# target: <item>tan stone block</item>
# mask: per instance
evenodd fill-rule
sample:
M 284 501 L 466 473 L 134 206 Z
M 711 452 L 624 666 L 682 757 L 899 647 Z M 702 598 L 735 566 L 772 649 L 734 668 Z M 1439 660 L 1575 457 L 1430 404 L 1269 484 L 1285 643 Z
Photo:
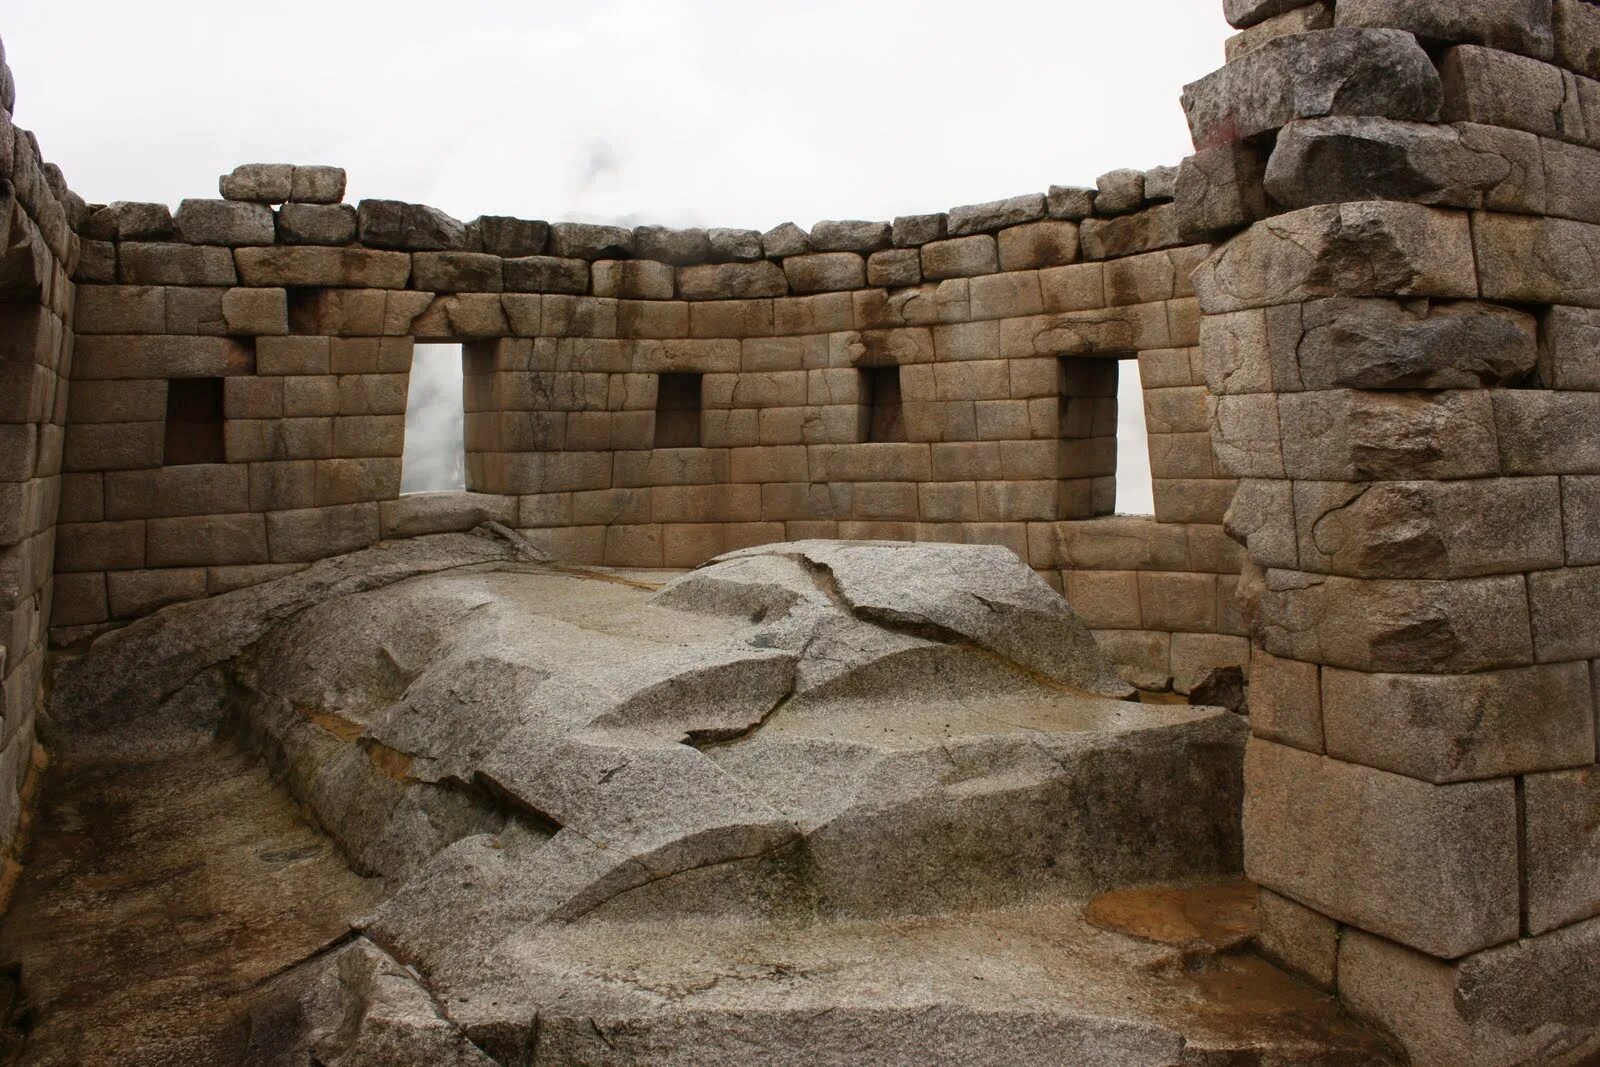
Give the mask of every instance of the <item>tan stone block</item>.
M 332 453 L 326 456 L 304 457 L 308 458 L 397 457 L 403 454 L 405 424 L 404 415 L 377 415 L 373 416 L 342 416 L 329 420 L 332 424 Z
M 1157 302 L 1171 300 L 1177 293 L 1176 267 L 1167 252 L 1155 252 L 1112 261 L 1105 263 L 1105 301 L 1107 306 L 1118 306 Z
M 112 336 L 86 336 L 78 338 L 74 347 L 72 368 L 74 379 L 147 379 L 185 377 L 221 377 L 256 373 L 256 361 L 249 346 L 233 339 L 218 337 L 139 337 L 116 335 Z
M 662 565 L 669 568 L 694 567 L 726 551 L 724 525 L 718 524 L 670 524 L 661 526 L 661 551 Z
M 515 526 L 519 529 L 573 526 L 573 493 L 544 493 L 518 497 L 518 513 Z
M 171 335 L 222 335 L 228 333 L 222 310 L 222 294 L 228 290 L 217 288 L 200 288 L 170 287 L 166 289 L 165 333 Z
M 284 414 L 284 387 L 285 377 L 232 377 L 224 380 L 224 414 L 227 419 L 270 419 L 281 418 Z M 164 407 L 165 389 L 163 385 L 162 394 Z
M 1170 659 L 1172 675 L 1178 679 L 1198 679 L 1218 667 L 1247 666 L 1250 660 L 1250 645 L 1248 640 L 1238 636 L 1208 632 L 1181 632 L 1172 634 Z
M 289 417 L 330 417 L 340 413 L 340 396 L 339 379 L 331 375 L 313 375 L 309 376 L 284 376 L 278 379 L 256 379 L 273 385 L 281 382 L 281 415 Z
M 969 283 L 971 317 L 976 320 L 1012 318 L 1043 314 L 1044 308 L 1040 278 L 1038 271 L 1024 270 L 973 278 Z
M 1054 479 L 1060 476 L 1059 442 L 1051 440 L 1000 441 L 1001 477 L 1005 480 L 1014 481 Z
M 850 518 L 860 520 L 889 521 L 915 521 L 918 516 L 918 496 L 916 484 L 908 482 L 877 482 L 863 481 L 854 483 L 851 487 Z
M 252 287 L 310 287 L 404 289 L 411 275 L 411 256 L 404 253 L 351 248 L 336 248 L 313 246 L 240 248 L 234 253 L 240 283 Z M 209 284 L 234 284 L 230 277 L 223 281 Z M 189 281 L 170 284 L 195 284 Z
M 1600 915 L 1600 827 L 1594 816 L 1600 809 L 1600 768 L 1593 765 L 1558 773 L 1529 775 L 1524 781 L 1525 850 L 1529 932 L 1539 934 Z
M 1250 719 L 1252 731 L 1256 736 L 1310 752 L 1324 752 L 1322 697 L 1319 668 L 1316 664 L 1278 658 L 1258 648 L 1252 651 L 1250 662 Z
M 940 361 L 983 360 L 995 360 L 1001 357 L 999 342 L 999 324 L 995 321 L 947 324 L 935 327 L 932 331 L 935 358 Z
M 230 515 L 199 515 L 171 518 L 150 519 L 147 525 L 147 565 L 153 567 L 189 567 L 234 564 L 264 563 L 268 561 L 265 520 L 260 514 L 234 514 Z
M 338 415 L 402 415 L 406 412 L 408 374 L 368 374 L 364 375 L 344 375 L 337 379 Z
M 1438 786 L 1252 738 L 1246 752 L 1245 861 L 1247 874 L 1258 883 L 1334 917 L 1446 959 L 1516 938 L 1519 930 L 1516 801 L 1510 779 Z
M 522 530 L 523 535 L 536 547 L 565 563 L 598 565 L 603 562 L 605 538 L 605 529 L 597 527 L 572 527 L 564 528 L 537 529 L 533 528 Z
M 623 298 L 633 300 L 671 300 L 675 294 L 676 272 L 671 265 L 644 260 L 598 261 L 591 265 L 592 289 L 595 296 Z
M 157 467 L 163 463 L 165 427 L 163 422 L 83 424 L 74 427 L 61 460 L 63 471 L 112 470 Z M 27 453 L 12 453 L 27 462 Z M 45 474 L 44 469 L 27 473 Z
M 256 341 L 257 372 L 262 375 L 327 375 L 331 368 L 331 340 L 327 337 L 263 337 Z
M 1339 942 L 1339 927 L 1337 923 L 1313 910 L 1267 889 L 1259 889 L 1257 907 L 1261 925 L 1257 938 L 1263 956 L 1281 967 L 1301 975 L 1323 990 L 1332 991 L 1335 983 Z
M 336 505 L 388 500 L 399 496 L 402 476 L 401 460 L 396 457 L 334 459 L 317 461 L 317 506 Z
M 136 471 L 112 471 L 105 475 L 106 518 L 114 520 L 243 512 L 248 510 L 248 472 L 246 467 L 227 464 L 195 464 Z
M 693 304 L 690 308 L 689 333 L 690 338 L 739 338 L 773 336 L 773 301 L 758 300 L 727 300 Z
M 1099 571 L 1075 570 L 1066 572 L 1066 598 L 1087 626 L 1096 630 L 1136 630 L 1141 628 L 1137 574 L 1130 571 Z
M 257 420 L 228 420 L 224 426 L 227 462 L 236 463 L 276 460 L 329 458 L 335 454 L 334 420 L 327 418 L 286 418 Z
M 316 462 L 309 460 L 250 463 L 249 468 L 249 507 L 252 512 L 304 509 L 314 506 L 316 495 Z
M 652 490 L 646 488 L 610 489 L 580 491 L 561 495 L 567 498 L 570 515 L 566 521 L 572 524 L 586 526 L 608 526 L 616 524 L 641 524 L 650 522 Z
M 378 541 L 381 535 L 379 508 L 375 502 L 342 506 L 271 512 L 265 517 L 272 562 L 309 562 L 367 547 Z
M 939 481 L 962 481 L 997 480 L 1004 477 L 1004 465 L 999 442 L 949 442 L 931 444 L 930 454 L 933 479 Z
M 623 338 L 684 338 L 689 336 L 689 307 L 687 303 L 661 300 L 649 301 L 620 300 L 618 304 L 617 335 Z
M 205 569 L 174 569 L 170 570 L 146 570 L 113 572 L 106 576 L 110 615 L 120 619 L 142 617 L 170 604 L 203 598 L 207 592 Z
M 921 443 L 876 443 L 860 445 L 808 445 L 808 461 L 811 478 L 818 481 L 875 481 L 887 479 L 918 482 L 929 480 L 932 476 L 930 445 Z
M 922 276 L 931 281 L 962 278 L 995 273 L 999 268 L 998 251 L 995 239 L 987 234 L 932 242 L 921 247 Z
M 664 565 L 660 526 L 653 525 L 620 525 L 606 528 L 604 532 L 604 563 L 609 566 L 628 567 L 659 567 Z
M 976 482 L 928 482 L 918 485 L 918 502 L 917 517 L 923 522 L 934 522 L 938 523 L 974 521 L 979 517 L 979 508 Z
M 1600 406 L 1600 393 L 1535 390 L 1498 390 L 1493 396 L 1495 426 L 1499 439 L 1500 468 L 1509 474 L 1600 474 Z
M 730 463 L 728 450 L 696 448 L 656 449 L 650 452 L 617 452 L 614 458 L 614 484 L 622 487 L 668 485 L 717 485 L 729 482 Z
M 242 336 L 286 335 L 289 331 L 287 293 L 282 289 L 248 289 L 236 288 L 225 291 L 221 297 L 221 310 L 228 334 Z
M 1170 634 L 1140 630 L 1094 630 L 1094 637 L 1103 654 L 1114 664 L 1154 672 L 1164 677 L 1170 677 Z
M 238 283 L 233 252 L 226 248 L 157 243 L 121 242 L 117 250 L 117 280 L 123 284 L 186 286 L 230 286 Z
M 1528 665 L 1533 662 L 1533 636 L 1530 630 L 1527 590 L 1521 577 L 1472 578 L 1447 581 L 1364 580 L 1268 570 L 1257 608 L 1257 623 L 1263 647 L 1276 655 L 1355 670 L 1401 673 L 1463 673 Z
M 1214 575 L 1190 574 L 1163 572 L 1141 572 L 1139 576 L 1141 615 L 1145 628 L 1174 632 L 1196 631 L 1210 632 L 1216 629 L 1216 588 Z
M 166 405 L 166 382 L 162 380 L 89 380 L 72 383 L 68 396 L 68 420 L 70 424 L 147 422 L 164 420 Z M 244 379 L 228 379 L 229 383 Z
M 159 286 L 99 285 L 85 285 L 78 288 L 74 329 L 80 334 L 161 334 L 166 332 L 165 290 Z
M 1078 224 L 1070 221 L 1051 219 L 1024 224 L 999 231 L 998 238 L 999 265 L 1003 271 L 1033 270 L 1073 263 L 1077 260 L 1079 252 Z
M 1032 436 L 1027 401 L 1019 400 L 980 400 L 974 404 L 975 418 L 975 437 L 979 440 L 1013 440 L 1026 439 Z
M 1104 270 L 1105 264 L 1097 262 L 1044 269 L 1039 271 L 1043 308 L 1048 313 L 1080 312 L 1107 307 Z
M 808 478 L 806 448 L 801 445 L 780 447 L 737 448 L 730 450 L 731 478 L 735 483 L 802 482 Z

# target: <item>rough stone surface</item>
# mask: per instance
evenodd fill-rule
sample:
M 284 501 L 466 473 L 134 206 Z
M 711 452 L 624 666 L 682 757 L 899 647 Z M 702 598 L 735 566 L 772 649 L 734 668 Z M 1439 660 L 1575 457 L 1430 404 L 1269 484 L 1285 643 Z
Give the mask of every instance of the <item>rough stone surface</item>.
M 191 244 L 236 246 L 273 244 L 275 235 L 274 221 L 272 211 L 263 204 L 245 203 L 228 200 L 183 200 L 174 218 L 175 233 L 178 240 Z
M 1368 115 L 1423 122 L 1437 118 L 1444 94 L 1439 74 L 1414 37 L 1400 31 L 1345 28 L 1307 32 L 1273 40 L 1185 89 L 1183 100 L 1195 146 L 1201 150 L 1281 128 L 1298 119 L 1340 115 Z
M 466 230 L 463 224 L 440 211 L 431 207 L 384 200 L 363 200 L 358 208 L 360 238 L 362 243 L 373 248 L 413 251 L 429 251 L 464 249 L 466 244 Z
M 890 223 L 848 220 L 844 221 L 822 221 L 815 224 L 810 231 L 810 242 L 813 252 L 846 252 L 869 253 L 890 247 L 891 241 Z
M 1555 52 L 1551 5 L 1547 0 L 1341 0 L 1336 9 L 1337 26 L 1384 27 L 1405 30 L 1422 38 L 1450 42 L 1469 42 L 1549 60 Z

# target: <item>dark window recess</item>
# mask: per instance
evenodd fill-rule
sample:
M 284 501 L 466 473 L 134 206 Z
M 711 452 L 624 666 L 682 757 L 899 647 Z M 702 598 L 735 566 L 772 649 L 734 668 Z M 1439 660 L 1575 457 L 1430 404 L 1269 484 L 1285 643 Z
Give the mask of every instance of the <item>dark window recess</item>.
M 702 379 L 701 374 L 672 373 L 659 375 L 655 428 L 654 447 L 659 448 L 699 447 Z
M 186 378 L 168 380 L 164 461 L 168 466 L 225 462 L 224 427 L 224 399 L 223 378 Z
M 903 416 L 900 371 L 899 366 L 866 368 L 862 370 L 863 401 L 868 414 L 865 440 L 869 442 L 904 442 L 906 438 Z

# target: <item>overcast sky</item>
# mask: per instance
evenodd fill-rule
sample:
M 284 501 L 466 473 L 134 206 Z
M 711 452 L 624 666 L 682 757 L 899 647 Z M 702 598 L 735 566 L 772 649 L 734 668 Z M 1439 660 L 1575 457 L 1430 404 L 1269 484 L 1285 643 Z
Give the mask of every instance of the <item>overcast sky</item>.
M 217 196 L 217 177 L 241 162 L 331 163 L 349 170 L 349 198 L 382 197 L 429 203 L 468 221 L 481 213 L 564 220 L 751 227 L 834 218 L 884 219 L 1092 180 L 1108 169 L 1177 163 L 1190 149 L 1178 98 L 1182 85 L 1220 66 L 1226 34 L 1220 0 L 1143 0 L 1136 4 L 1054 0 L 821 0 L 777 4 L 768 0 L 454 0 L 282 0 L 256 5 L 193 0 L 10 0 L 0 29 L 18 85 L 17 122 L 37 132 L 46 156 L 63 167 L 73 188 L 91 202 Z

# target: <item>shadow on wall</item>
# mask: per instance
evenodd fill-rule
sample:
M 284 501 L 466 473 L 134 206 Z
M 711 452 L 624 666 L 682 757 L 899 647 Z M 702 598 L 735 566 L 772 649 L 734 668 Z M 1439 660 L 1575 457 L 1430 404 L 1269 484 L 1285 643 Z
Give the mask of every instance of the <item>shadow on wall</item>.
M 405 438 L 402 462 L 402 494 L 433 491 L 466 489 L 465 468 L 462 346 L 458 344 L 417 344 L 410 377 L 405 422 Z

